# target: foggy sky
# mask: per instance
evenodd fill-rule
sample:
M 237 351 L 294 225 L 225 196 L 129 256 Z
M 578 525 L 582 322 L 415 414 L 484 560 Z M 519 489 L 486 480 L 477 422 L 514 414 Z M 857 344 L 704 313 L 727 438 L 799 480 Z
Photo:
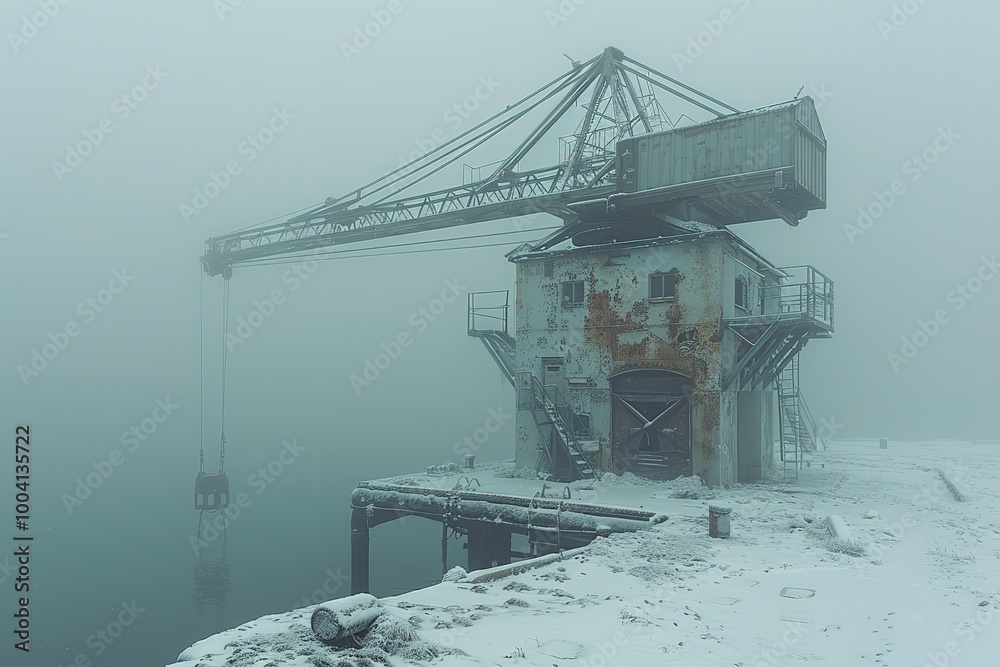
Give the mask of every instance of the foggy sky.
M 842 426 L 843 437 L 996 439 L 995 390 L 1000 361 L 993 345 L 1000 326 L 1000 276 L 959 307 L 948 296 L 1000 250 L 992 204 L 997 60 L 994 32 L 1000 8 L 981 2 L 926 2 L 894 30 L 892 2 L 563 2 L 402 2 L 378 36 L 356 52 L 343 47 L 390 2 L 246 2 L 233 6 L 208 1 L 167 3 L 71 2 L 28 39 L 6 37 L 0 49 L 3 113 L 1 245 L 5 424 L 32 420 L 61 455 L 61 469 L 47 472 L 53 505 L 68 481 L 168 396 L 181 406 L 155 459 L 181 469 L 195 464 L 199 429 L 200 331 L 205 331 L 206 428 L 217 438 L 221 279 L 203 277 L 198 260 L 206 238 L 278 217 L 348 191 L 382 174 L 440 129 L 450 136 L 510 104 L 570 67 L 565 55 L 584 61 L 610 46 L 744 110 L 813 93 L 829 144 L 829 209 L 813 212 L 795 230 L 778 220 L 732 227 L 775 265 L 813 264 L 836 281 L 836 337 L 811 342 L 803 354 L 802 388 L 816 415 Z M 513 405 L 513 396 L 479 343 L 466 337 L 464 298 L 416 336 L 414 344 L 359 396 L 348 379 L 387 342 L 413 328 L 409 318 L 454 279 L 471 290 L 514 288 L 504 246 L 471 250 L 325 262 L 305 281 L 294 283 L 284 266 L 237 270 L 231 286 L 233 320 L 278 288 L 287 299 L 230 359 L 229 440 L 265 449 L 293 435 L 365 469 L 397 458 L 400 471 L 450 457 L 453 443 L 482 423 L 490 408 Z M 26 387 L 16 368 L 74 321 L 81 331 Z M 203 211 L 186 222 L 179 208 L 233 160 L 241 169 Z M 894 370 L 887 357 L 942 309 L 949 317 L 915 356 Z M 498 84 L 473 117 L 455 127 L 447 112 L 490 77 Z M 18 0 L 0 9 L 2 31 L 21 35 L 39 4 Z M 861 235 L 844 231 L 898 179 L 896 199 Z M 135 278 L 90 320 L 82 306 L 123 270 Z M 101 143 L 68 173 L 52 165 L 104 122 Z M 925 171 L 906 164 L 943 134 L 957 136 Z M 282 129 L 263 150 L 248 149 L 246 139 L 268 125 L 278 112 Z M 512 229 L 507 221 L 450 232 L 456 235 Z M 677 60 L 699 36 L 706 45 L 690 62 Z M 725 10 L 730 20 L 718 36 L 705 37 Z M 509 456 L 497 442 L 487 458 Z M 461 183 L 461 168 L 447 173 L 448 182 Z M 198 319 L 203 282 L 205 324 Z M 510 137 L 493 159 L 515 147 Z M 538 216 L 539 229 L 559 222 Z

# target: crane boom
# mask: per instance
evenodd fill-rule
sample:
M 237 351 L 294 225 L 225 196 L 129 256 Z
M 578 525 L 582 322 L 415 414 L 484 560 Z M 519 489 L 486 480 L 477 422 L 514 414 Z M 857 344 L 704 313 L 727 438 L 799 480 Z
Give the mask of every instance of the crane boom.
M 571 221 L 579 217 L 570 205 L 609 196 L 615 192 L 616 143 L 621 139 L 663 128 L 665 116 L 653 89 L 663 90 L 720 118 L 737 110 L 625 57 L 621 51 L 610 46 L 603 54 L 583 63 L 574 63 L 571 71 L 564 73 L 516 103 L 415 160 L 346 195 L 335 198 L 281 223 L 252 228 L 209 239 L 201 262 L 208 275 L 228 275 L 233 266 L 257 260 L 292 255 L 328 247 L 543 212 Z M 489 176 L 458 186 L 412 195 L 415 186 L 490 141 L 546 102 L 555 102 L 544 118 Z M 564 159 L 554 165 L 519 171 L 519 162 L 577 105 L 587 110 L 575 133 L 564 139 Z
M 499 181 L 488 184 L 479 183 L 417 196 L 370 207 L 345 209 L 317 219 L 286 222 L 210 239 L 203 262 L 209 275 L 218 275 L 225 267 L 252 260 L 333 246 L 537 213 L 547 213 L 562 217 L 572 215 L 566 205 L 612 194 L 615 189 L 613 182 L 596 181 L 590 186 L 559 192 L 550 191 L 556 167 L 517 175 L 508 181 Z

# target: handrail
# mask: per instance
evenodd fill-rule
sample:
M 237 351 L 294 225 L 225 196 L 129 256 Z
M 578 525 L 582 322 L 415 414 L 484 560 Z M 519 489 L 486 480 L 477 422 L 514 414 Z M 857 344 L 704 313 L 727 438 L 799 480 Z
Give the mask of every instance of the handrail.
M 568 409 L 571 415 L 576 416 L 568 402 L 564 405 L 559 405 L 557 401 L 551 400 L 546 390 L 547 386 L 555 389 L 555 397 L 560 397 L 561 393 L 556 385 L 544 385 L 535 375 L 531 374 L 533 394 L 533 404 L 539 397 L 543 408 L 552 419 L 566 446 L 581 456 L 596 478 L 597 473 L 583 455 L 579 448 L 573 431 L 567 422 L 564 412 Z
M 762 317 L 789 315 L 805 315 L 831 328 L 834 326 L 834 283 L 827 276 L 810 265 L 782 267 L 779 270 L 785 273 L 789 281 L 761 286 L 761 296 L 762 312 L 758 315 L 749 315 L 732 318 L 733 321 L 754 319 Z
M 508 318 L 510 305 L 509 290 L 495 290 L 491 291 L 469 293 L 468 300 L 467 330 L 471 333 L 481 331 L 497 331 L 507 335 L 509 330 Z M 503 294 L 504 298 L 502 304 L 483 306 L 476 306 L 476 297 Z M 503 325 L 497 328 L 481 329 L 476 326 L 477 318 L 498 321 Z M 494 311 L 499 311 L 499 314 L 494 314 Z

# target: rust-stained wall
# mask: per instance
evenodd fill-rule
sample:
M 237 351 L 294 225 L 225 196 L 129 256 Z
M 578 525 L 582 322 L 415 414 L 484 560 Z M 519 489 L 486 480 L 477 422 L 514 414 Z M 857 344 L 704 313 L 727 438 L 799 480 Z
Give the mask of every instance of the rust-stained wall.
M 566 379 L 586 380 L 588 384 L 569 383 L 568 396 L 576 411 L 590 414 L 593 433 L 601 447 L 593 462 L 605 471 L 611 469 L 611 405 L 610 378 L 620 372 L 640 368 L 659 368 L 679 372 L 692 378 L 692 472 L 711 485 L 728 485 L 745 478 L 738 463 L 737 391 L 722 391 L 723 378 L 735 362 L 740 340 L 723 326 L 721 320 L 744 314 L 735 308 L 735 278 L 742 274 L 747 281 L 749 314 L 759 314 L 760 288 L 764 280 L 773 281 L 759 261 L 731 238 L 705 237 L 686 241 L 611 250 L 579 251 L 517 258 L 516 309 L 517 370 L 542 377 L 542 358 L 563 358 Z M 520 467 L 535 468 L 538 458 L 538 434 L 530 410 L 518 412 L 516 460 Z M 676 292 L 674 300 L 650 299 L 649 276 L 659 272 L 676 274 Z M 585 300 L 581 306 L 562 303 L 562 282 L 580 280 L 585 284 Z M 768 430 L 769 410 L 755 414 L 756 430 Z M 545 276 L 546 263 L 550 264 L 552 276 Z

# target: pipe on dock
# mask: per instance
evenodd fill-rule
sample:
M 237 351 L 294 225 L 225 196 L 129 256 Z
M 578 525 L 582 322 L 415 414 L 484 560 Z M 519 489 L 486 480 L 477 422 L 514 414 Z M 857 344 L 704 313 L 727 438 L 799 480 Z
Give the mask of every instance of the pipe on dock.
M 313 612 L 311 618 L 311 627 L 314 634 L 321 642 L 330 645 L 340 644 L 349 638 L 362 634 L 368 630 L 384 611 L 377 598 L 369 594 L 365 593 L 322 603 Z

